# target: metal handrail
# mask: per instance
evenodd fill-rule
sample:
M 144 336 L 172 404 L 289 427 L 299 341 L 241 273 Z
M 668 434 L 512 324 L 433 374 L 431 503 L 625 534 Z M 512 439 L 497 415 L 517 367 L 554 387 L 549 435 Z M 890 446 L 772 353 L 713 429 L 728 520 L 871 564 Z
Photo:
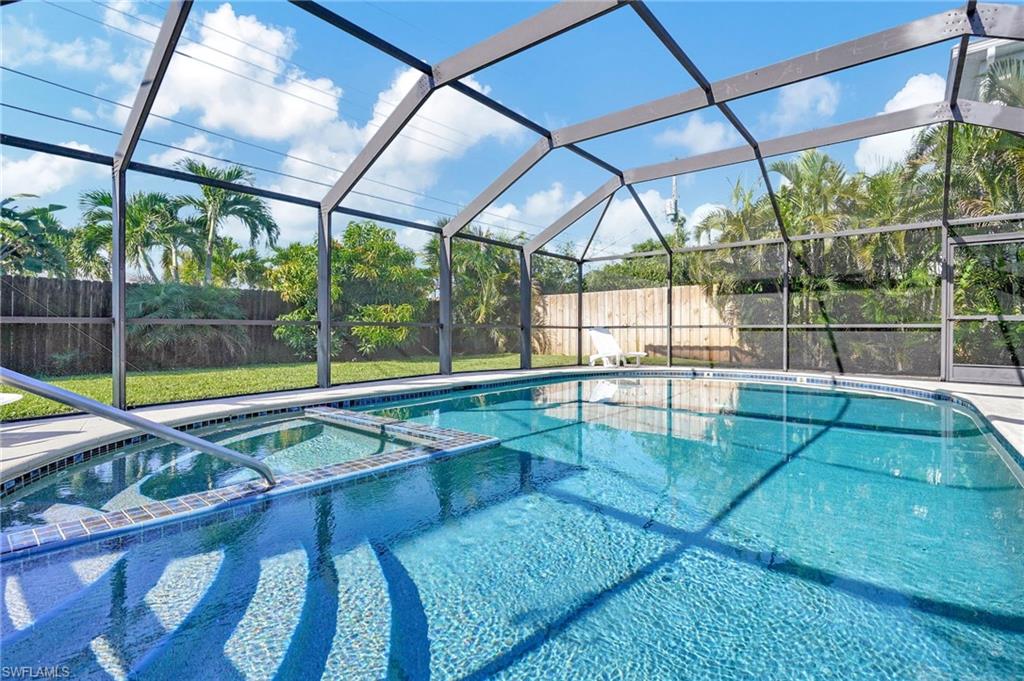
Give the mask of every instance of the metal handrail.
M 217 444 L 142 417 L 127 411 L 103 404 L 95 400 L 69 391 L 0 366 L 0 383 L 52 400 L 59 402 L 80 410 L 138 430 L 171 442 L 176 443 L 254 470 L 272 487 L 277 484 L 271 469 L 266 464 Z

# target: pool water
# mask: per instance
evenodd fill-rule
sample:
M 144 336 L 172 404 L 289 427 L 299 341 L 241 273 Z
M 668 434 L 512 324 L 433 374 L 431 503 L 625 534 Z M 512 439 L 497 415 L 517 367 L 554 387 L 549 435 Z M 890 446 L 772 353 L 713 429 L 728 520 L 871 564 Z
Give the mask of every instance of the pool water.
M 256 472 L 221 459 L 173 444 L 158 446 L 148 444 L 59 472 L 43 479 L 6 499 L 0 507 L 0 530 L 12 531 L 96 515 L 229 485 L 256 478 Z M 292 416 L 265 419 L 244 425 L 215 426 L 196 434 L 263 461 L 278 475 L 381 454 L 410 446 L 389 437 L 382 437 L 305 418 Z
M 75 678 L 218 679 L 393 678 L 1024 679 L 1024 491 L 986 427 L 955 406 L 782 385 L 648 378 L 572 381 L 395 405 L 378 413 L 502 437 L 503 446 L 396 470 L 384 475 L 276 497 L 256 510 L 208 525 L 195 520 L 132 543 L 97 543 L 3 563 L 3 665 L 65 665 Z

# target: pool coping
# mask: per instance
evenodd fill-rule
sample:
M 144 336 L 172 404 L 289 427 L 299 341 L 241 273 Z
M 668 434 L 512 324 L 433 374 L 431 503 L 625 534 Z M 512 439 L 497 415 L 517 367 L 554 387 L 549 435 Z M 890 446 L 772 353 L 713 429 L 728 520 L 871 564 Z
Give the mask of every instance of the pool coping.
M 142 416 L 187 431 L 253 418 L 284 414 L 299 414 L 304 408 L 313 406 L 343 408 L 384 404 L 399 400 L 438 396 L 464 390 L 520 385 L 560 378 L 593 378 L 624 375 L 741 380 L 847 389 L 955 403 L 982 417 L 1018 464 L 1024 468 L 1024 388 L 883 377 L 684 367 L 597 368 L 576 366 L 548 369 L 521 370 L 396 379 L 376 383 L 192 402 L 142 408 L 134 411 Z M 69 415 L 0 425 L 0 498 L 46 476 L 124 447 L 155 439 L 132 429 L 91 415 Z
M 389 471 L 429 460 L 453 456 L 499 445 L 499 438 L 341 409 L 320 407 L 306 410 L 310 418 L 376 435 L 387 436 L 410 443 L 409 447 L 308 470 L 277 475 L 277 485 L 270 489 L 262 480 L 251 480 L 213 489 L 76 519 L 8 532 L 0 533 L 0 561 L 42 552 L 62 549 L 87 541 L 105 539 L 162 523 L 179 522 L 193 516 L 222 511 L 236 504 L 249 504 L 314 486 L 336 484 Z

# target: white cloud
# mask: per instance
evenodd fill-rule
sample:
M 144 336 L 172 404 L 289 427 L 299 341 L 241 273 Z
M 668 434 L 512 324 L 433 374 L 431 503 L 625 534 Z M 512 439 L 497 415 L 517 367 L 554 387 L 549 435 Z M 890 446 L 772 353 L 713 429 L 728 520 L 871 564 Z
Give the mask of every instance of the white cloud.
M 561 182 L 553 182 L 551 186 L 528 195 L 520 205 L 515 203 L 491 204 L 479 218 L 485 228 L 493 231 L 497 228 L 499 237 L 510 238 L 522 232 L 534 234 L 555 221 L 571 208 L 585 198 L 584 194 L 578 191 L 570 193 Z
M 230 142 L 220 142 L 212 141 L 205 133 L 196 133 L 184 139 L 173 144 L 180 149 L 169 149 L 150 155 L 147 159 L 147 163 L 163 167 L 171 167 L 180 160 L 190 156 L 189 152 L 216 156 L 222 154 L 232 146 Z M 206 158 L 208 164 L 215 163 Z M 189 151 L 180 151 L 184 149 Z
M 705 235 L 703 233 L 698 241 L 696 237 L 697 229 L 710 217 L 726 207 L 724 204 L 716 203 L 703 203 L 694 208 L 689 217 L 686 225 L 688 238 L 699 244 L 702 243 L 712 243 L 717 239 L 717 235 L 713 232 Z
M 690 154 L 699 154 L 711 152 L 735 145 L 740 138 L 732 126 L 720 121 L 705 122 L 700 113 L 694 113 L 688 119 L 685 126 L 681 128 L 669 128 L 656 136 L 655 141 L 659 144 L 667 146 L 680 146 Z
M 775 108 L 772 112 L 766 115 L 768 122 L 775 127 L 778 133 L 782 134 L 809 127 L 816 123 L 827 120 L 836 112 L 840 98 L 840 86 L 827 77 L 823 76 L 785 86 L 778 91 Z
M 425 193 L 435 186 L 446 164 L 454 162 L 465 155 L 470 148 L 488 139 L 508 143 L 519 139 L 524 132 L 517 124 L 457 92 L 445 88 L 434 93 L 402 133 L 393 141 L 343 203 L 346 206 L 405 218 L 418 217 L 420 212 L 406 204 L 420 204 L 424 199 L 417 193 Z M 299 158 L 337 169 L 347 167 L 395 106 L 420 77 L 416 71 L 404 70 L 396 75 L 389 88 L 379 94 L 374 105 L 374 115 L 366 125 L 360 126 L 339 118 L 328 124 L 294 137 L 289 154 L 297 158 L 284 159 L 281 166 L 282 172 L 330 184 L 337 180 L 341 173 L 295 159 Z M 287 178 L 279 184 L 279 190 L 319 198 L 323 195 L 325 187 Z M 509 215 L 503 217 L 530 221 L 542 219 L 543 206 L 539 203 L 532 207 L 516 208 L 519 214 L 530 213 L 534 218 Z M 289 231 L 289 219 L 297 212 L 291 209 L 282 209 L 274 215 L 282 221 L 282 232 Z M 477 90 L 485 93 L 489 90 L 472 77 L 461 81 Z M 502 224 L 489 216 L 484 216 L 484 222 Z M 510 222 L 508 228 L 516 232 L 520 229 Z
M 19 160 L 12 160 L 5 156 L 0 161 L 0 176 L 2 176 L 2 188 L 0 192 L 5 198 L 17 194 L 32 194 L 43 198 L 81 180 L 101 177 L 109 172 L 98 165 L 37 152 Z M 94 151 L 90 146 L 73 141 L 63 142 L 64 147 L 85 151 Z
M 74 119 L 85 122 L 90 122 L 95 120 L 95 116 L 92 112 L 80 107 L 73 107 L 70 112 L 71 115 Z
M 21 66 L 48 63 L 61 67 L 78 70 L 90 70 L 100 68 L 111 60 L 110 44 L 105 41 L 95 38 L 85 41 L 81 37 L 68 42 L 53 41 L 36 28 L 25 26 L 13 19 L 9 19 L 5 16 L 3 31 L 3 40 L 0 45 L 0 60 L 7 66 L 16 68 Z
M 715 214 L 727 206 L 723 204 L 715 203 L 703 203 L 696 207 L 689 216 L 688 223 L 693 226 L 699 226 L 709 217 Z
M 874 173 L 894 163 L 904 159 L 912 146 L 917 130 L 912 129 L 864 139 L 860 141 L 854 156 L 854 162 L 859 170 L 869 173 Z M 917 74 L 908 79 L 904 86 L 886 103 L 881 113 L 889 113 L 908 109 L 919 105 L 942 101 L 945 96 L 945 80 L 941 75 L 933 74 Z
M 630 252 L 635 244 L 645 240 L 657 238 L 649 223 L 631 195 L 627 192 L 619 192 L 613 199 L 595 235 L 594 240 L 588 255 L 617 255 Z M 667 235 L 672 229 L 665 214 L 666 197 L 654 188 L 638 193 L 643 204 L 662 233 Z
M 194 42 L 183 42 L 179 48 L 182 53 L 197 59 L 175 59 L 168 70 L 154 108 L 157 114 L 173 117 L 183 112 L 196 112 L 202 126 L 218 130 L 227 130 L 261 140 L 285 140 L 300 134 L 307 134 L 337 119 L 342 89 L 326 78 L 311 78 L 286 63 L 296 48 L 292 30 L 267 26 L 252 16 L 236 15 L 231 5 L 226 3 L 204 15 Z

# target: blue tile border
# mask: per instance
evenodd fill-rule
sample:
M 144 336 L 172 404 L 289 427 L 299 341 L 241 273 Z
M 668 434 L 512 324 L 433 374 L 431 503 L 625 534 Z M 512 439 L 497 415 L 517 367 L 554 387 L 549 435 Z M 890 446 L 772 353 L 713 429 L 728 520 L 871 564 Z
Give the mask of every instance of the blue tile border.
M 1024 453 L 1019 452 L 970 401 L 940 391 L 889 385 L 858 379 L 847 379 L 795 373 L 771 373 L 729 369 L 673 368 L 633 368 L 629 369 L 599 369 L 490 381 L 485 378 L 475 382 L 440 388 L 416 390 L 314 403 L 307 405 L 257 410 L 175 426 L 178 430 L 189 431 L 229 423 L 287 414 L 301 414 L 307 409 L 325 408 L 346 409 L 373 406 L 446 395 L 466 391 L 501 388 L 581 379 L 617 377 L 697 378 L 721 380 L 742 380 L 781 384 L 804 385 L 861 391 L 951 403 L 967 410 L 980 419 L 990 433 L 1020 466 L 1024 469 Z M 0 489 L 0 500 L 45 476 L 122 448 L 158 439 L 145 433 L 106 443 L 78 453 L 68 455 L 4 481 Z

